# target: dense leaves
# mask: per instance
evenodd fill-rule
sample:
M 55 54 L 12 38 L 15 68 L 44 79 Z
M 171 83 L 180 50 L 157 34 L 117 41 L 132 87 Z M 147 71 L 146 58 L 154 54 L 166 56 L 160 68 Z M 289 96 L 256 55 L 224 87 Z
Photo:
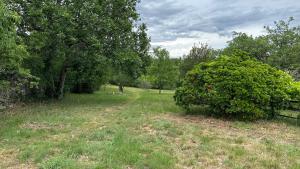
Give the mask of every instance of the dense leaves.
M 97 89 L 100 85 L 107 81 L 108 72 L 112 72 L 117 75 L 122 74 L 134 79 L 144 70 L 148 62 L 149 39 L 146 33 L 147 27 L 143 24 L 136 24 L 139 18 L 136 8 L 137 0 L 127 0 L 103 1 L 93 0 L 89 1 L 79 0 L 9 0 L 9 7 L 21 15 L 21 23 L 17 30 L 19 34 L 26 43 L 29 52 L 29 56 L 25 61 L 26 67 L 31 70 L 32 74 L 40 78 L 39 90 L 33 92 L 41 96 L 62 98 L 65 90 L 71 89 L 76 92 L 92 92 Z M 122 81 L 120 76 L 118 81 Z
M 270 26 L 266 27 L 267 34 L 263 36 L 253 37 L 248 35 L 244 33 L 234 33 L 234 39 L 228 43 L 228 47 L 223 50 L 223 55 L 229 55 L 233 54 L 237 50 L 241 50 L 247 52 L 249 56 L 256 58 L 261 61 L 270 65 L 276 67 L 289 73 L 298 80 L 300 79 L 300 54 L 300 26 L 291 26 L 291 22 L 294 20 L 291 18 L 287 21 L 283 21 L 283 20 L 276 22 L 274 26 Z
M 290 99 L 289 93 L 293 89 L 292 85 L 293 81 L 291 77 L 286 73 L 270 66 L 262 63 L 248 56 L 244 53 L 240 52 L 241 53 L 230 56 L 222 56 L 213 61 L 200 64 L 187 75 L 181 87 L 176 90 L 175 98 L 177 104 L 187 109 L 188 109 L 196 105 L 208 105 L 210 108 L 210 113 L 216 115 L 238 118 L 246 120 L 252 120 L 269 117 L 273 117 L 276 110 L 280 109 L 286 101 Z
M 268 32 L 268 38 L 270 42 L 271 46 L 270 55 L 272 56 L 268 59 L 268 63 L 279 68 L 288 72 L 298 79 L 300 78 L 300 54 L 299 56 L 300 50 L 300 26 L 295 27 L 291 26 L 291 23 L 294 19 L 291 17 L 287 22 L 283 21 L 275 22 L 275 26 L 271 27 L 265 27 Z
M 20 98 L 20 95 L 25 95 L 25 85 L 29 85 L 27 86 L 30 87 L 30 80 L 34 80 L 33 79 L 28 70 L 24 69 L 22 66 L 23 60 L 27 55 L 26 48 L 21 42 L 19 38 L 16 33 L 16 26 L 18 23 L 20 18 L 17 14 L 12 12 L 7 9 L 3 1 L 0 1 L 0 106 L 6 104 L 11 101 L 17 98 Z
M 223 50 L 222 53 L 224 55 L 229 55 L 229 56 L 235 53 L 236 50 L 241 50 L 248 53 L 248 55 L 261 61 L 262 61 L 266 62 L 270 54 L 269 52 L 271 48 L 267 37 L 263 36 L 258 37 L 248 36 L 248 35 L 244 33 L 240 33 L 234 32 L 233 36 L 234 36 L 233 40 L 232 40 L 228 43 L 228 47 Z
M 192 49 L 190 51 L 188 55 L 184 56 L 183 57 L 182 62 L 180 66 L 180 73 L 181 77 L 184 77 L 187 73 L 188 72 L 194 68 L 194 66 L 200 63 L 209 61 L 214 59 L 218 55 L 218 51 L 213 49 L 208 46 L 208 44 L 200 44 L 200 46 L 194 45 Z
M 174 87 L 178 78 L 179 73 L 178 68 L 175 63 L 175 62 L 170 59 L 169 52 L 165 49 L 163 49 L 159 47 L 158 47 L 154 49 L 154 57 L 153 62 L 149 68 L 149 76 L 150 80 L 152 83 L 159 91 L 161 94 L 161 90 L 165 88 L 166 86 L 170 86 Z

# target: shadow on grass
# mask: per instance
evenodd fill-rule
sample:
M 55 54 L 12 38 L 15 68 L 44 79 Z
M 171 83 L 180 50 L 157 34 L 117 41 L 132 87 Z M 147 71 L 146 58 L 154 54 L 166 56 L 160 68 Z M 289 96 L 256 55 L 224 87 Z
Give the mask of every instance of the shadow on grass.
M 285 124 L 289 124 L 295 126 L 299 126 L 300 128 L 300 114 L 299 110 L 281 110 L 279 113 L 279 114 L 276 118 L 277 121 L 287 123 Z
M 300 128 L 300 119 L 291 118 L 281 117 L 277 117 L 275 120 L 275 121 L 280 122 L 293 126 L 295 126 Z
M 211 111 L 210 107 L 206 105 L 203 105 L 199 106 L 191 106 L 189 110 L 185 112 L 185 114 L 190 115 L 200 115 L 210 117 L 212 117 L 212 114 L 210 113 Z
M 64 108 L 68 108 L 68 107 L 72 108 L 86 106 L 101 106 L 120 104 L 126 103 L 132 96 L 132 92 L 124 92 L 124 94 L 119 94 L 115 88 L 108 88 L 104 90 L 102 89 L 93 93 L 89 94 L 83 94 L 67 93 L 63 99 L 62 100 L 52 99 L 29 100 L 24 103 L 29 106 L 63 106 Z

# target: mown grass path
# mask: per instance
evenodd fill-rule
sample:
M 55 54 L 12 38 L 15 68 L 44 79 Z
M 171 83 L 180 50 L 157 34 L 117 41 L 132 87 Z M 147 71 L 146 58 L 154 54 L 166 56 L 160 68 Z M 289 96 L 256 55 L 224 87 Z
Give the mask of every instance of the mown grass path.
M 117 94 L 115 87 L 109 87 L 92 95 L 69 95 L 62 101 L 49 101 L 42 103 L 36 103 L 20 107 L 0 115 L 0 168 L 15 168 L 74 169 L 78 168 L 105 169 L 164 169 L 233 168 L 283 168 L 296 169 L 300 168 L 300 128 L 279 122 L 267 122 L 263 121 L 251 123 L 228 121 L 200 116 L 189 116 L 182 114 L 182 110 L 173 104 L 173 92 L 165 92 L 159 96 L 158 91 L 127 88 L 125 94 Z

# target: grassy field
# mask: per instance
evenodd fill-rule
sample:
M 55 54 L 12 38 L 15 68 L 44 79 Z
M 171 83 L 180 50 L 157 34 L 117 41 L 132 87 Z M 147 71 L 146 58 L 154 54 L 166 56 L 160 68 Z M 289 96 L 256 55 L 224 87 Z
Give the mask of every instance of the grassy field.
M 279 168 L 300 169 L 300 128 L 283 122 L 269 122 L 261 121 L 253 123 L 249 123 L 234 121 L 228 121 L 201 116 L 184 115 L 182 110 L 174 105 L 173 92 L 165 92 L 160 96 L 157 91 L 126 88 L 125 95 L 116 94 L 117 89 L 113 87 L 109 87 L 92 95 L 69 95 L 61 102 L 55 101 L 43 103 L 36 103 L 20 107 L 0 115 L 0 168 L 12 168 L 27 169 L 31 168 L 54 169 L 164 169 L 170 169 L 233 168 L 237 169 L 248 168 L 266 168 L 275 169 Z

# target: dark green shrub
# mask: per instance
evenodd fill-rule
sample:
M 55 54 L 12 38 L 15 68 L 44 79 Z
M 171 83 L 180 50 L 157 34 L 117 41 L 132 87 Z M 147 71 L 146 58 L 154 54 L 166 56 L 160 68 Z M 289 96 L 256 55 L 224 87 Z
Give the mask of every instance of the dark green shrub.
M 96 91 L 104 84 L 108 81 L 108 64 L 104 64 L 106 63 L 106 59 L 102 56 L 101 55 L 97 56 L 87 56 L 83 55 L 79 59 L 72 61 L 74 62 L 72 66 L 69 71 L 66 83 L 66 90 L 70 90 L 73 93 L 92 93 Z
M 201 64 L 195 67 L 185 78 L 181 86 L 177 89 L 174 97 L 177 105 L 181 106 L 188 110 L 191 107 L 197 105 L 207 105 L 211 108 L 209 114 L 232 118 L 237 118 L 245 120 L 252 120 L 270 117 L 274 117 L 276 110 L 281 109 L 285 102 L 290 99 L 289 93 L 293 88 L 292 84 L 293 80 L 291 76 L 284 72 L 270 66 L 262 63 L 240 52 L 240 54 L 236 54 L 236 56 L 222 56 L 213 61 Z

